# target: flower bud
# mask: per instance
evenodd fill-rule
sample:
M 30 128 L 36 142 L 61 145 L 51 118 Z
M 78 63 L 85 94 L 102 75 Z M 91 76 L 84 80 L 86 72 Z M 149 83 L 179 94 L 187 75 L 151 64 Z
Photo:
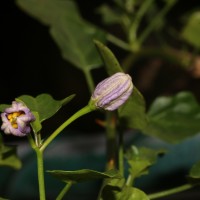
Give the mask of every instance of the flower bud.
M 97 108 L 103 108 L 101 109 L 112 111 L 116 109 L 124 103 L 128 99 L 131 94 L 133 90 L 133 85 L 131 77 L 127 74 L 120 72 L 118 72 L 110 77 L 105 79 L 96 86 L 95 90 L 92 95 L 91 100 Z
M 3 121 L 1 128 L 4 132 L 6 134 L 12 134 L 16 136 L 21 136 L 19 137 L 26 136 L 31 131 L 30 124 L 30 122 L 34 121 L 35 119 L 34 115 L 30 112 L 29 108 L 28 108 L 21 103 L 19 102 L 13 101 L 11 107 L 5 109 L 5 110 L 2 114 L 1 112 L 2 123 Z

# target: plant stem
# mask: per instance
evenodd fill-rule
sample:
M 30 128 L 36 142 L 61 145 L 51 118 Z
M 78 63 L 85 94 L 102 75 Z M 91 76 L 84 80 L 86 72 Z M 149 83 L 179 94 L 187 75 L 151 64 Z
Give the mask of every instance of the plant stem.
M 176 2 L 175 0 L 174 1 L 166 2 L 166 4 L 164 8 L 156 15 L 147 27 L 142 33 L 138 40 L 139 44 L 141 45 L 147 37 L 153 30 L 158 23 L 159 25 L 160 20 L 163 19 L 163 18 L 171 8 Z
M 39 148 L 38 144 L 40 144 L 41 143 L 40 138 L 41 138 L 39 132 L 38 135 L 37 139 L 40 139 L 35 141 L 34 141 L 30 133 L 28 136 L 28 139 L 30 144 L 32 148 L 35 152 L 37 157 L 37 164 L 38 174 L 38 178 L 39 190 L 40 200 L 44 200 L 46 199 L 45 194 L 45 190 L 44 173 L 44 168 L 43 157 L 43 153 Z
M 185 191 L 194 187 L 194 185 L 188 184 L 184 184 L 184 185 L 174 188 L 167 190 L 152 194 L 148 195 L 149 199 L 156 199 L 162 197 L 168 196 L 173 194 Z
M 40 196 L 40 200 L 44 200 L 46 199 L 45 194 L 45 190 L 44 175 L 44 168 L 43 157 L 43 153 L 44 152 L 40 151 L 40 149 L 35 149 L 37 157 L 38 174 L 39 190 Z
M 130 48 L 129 44 L 113 35 L 108 33 L 107 36 L 107 40 L 111 42 L 117 46 L 125 50 L 129 50 L 130 52 Z
M 118 156 L 119 170 L 121 175 L 124 176 L 124 148 L 123 144 L 124 146 L 123 138 L 123 134 L 121 130 L 119 132 L 119 145 Z
M 145 58 L 159 57 L 164 60 L 165 60 L 169 63 L 176 64 L 186 69 L 189 67 L 192 60 L 192 56 L 190 53 L 181 51 L 173 48 L 168 48 L 164 47 L 164 48 L 144 47 L 146 48 L 141 48 L 138 52 L 134 53 L 132 52 L 129 54 L 127 56 L 122 63 L 123 69 L 125 72 L 129 72 L 129 71 L 134 64 L 134 63 L 140 59 Z M 183 61 L 184 59 L 184 63 Z
M 126 184 L 126 185 L 132 187 L 134 178 L 133 177 L 130 173 L 127 179 Z
M 91 74 L 90 70 L 89 69 L 85 69 L 87 70 L 84 70 L 84 74 L 87 82 L 87 84 L 89 88 L 90 93 L 92 93 L 93 92 L 95 87 L 94 84 Z
M 41 143 L 41 134 L 39 133 L 34 133 L 35 141 L 35 145 L 38 147 L 40 147 Z
M 117 150 L 116 141 L 117 138 L 115 126 L 116 125 L 115 118 L 115 113 L 113 112 L 107 112 L 106 115 L 106 133 L 107 151 L 106 156 L 107 154 L 107 165 L 106 169 L 108 170 L 113 169 L 117 167 L 116 164 L 117 164 L 116 161 Z
M 142 4 L 138 11 L 137 12 L 135 18 L 134 16 L 134 20 L 131 25 L 129 30 L 129 34 L 128 36 L 129 38 L 128 37 L 130 44 L 131 44 L 136 41 L 137 35 L 137 31 L 140 24 L 141 20 L 145 13 L 152 4 L 152 1 L 154 0 L 145 0 Z
M 106 162 L 106 170 L 117 169 L 117 142 L 116 144 L 117 138 L 115 126 L 116 126 L 115 112 L 108 112 L 110 111 L 106 112 L 106 154 L 107 158 Z M 101 198 L 102 191 L 104 187 L 107 183 L 107 179 L 104 179 L 101 186 L 97 199 L 100 200 Z
M 62 199 L 64 196 L 68 191 L 71 187 L 73 183 L 74 182 L 68 182 L 65 186 L 61 191 L 57 197 L 56 200 L 62 200 Z
M 78 111 L 67 120 L 54 131 L 46 140 L 42 145 L 40 149 L 40 151 L 44 151 L 45 149 L 52 141 L 59 133 L 71 123 L 77 119 L 78 118 L 94 110 L 88 105 L 84 107 Z

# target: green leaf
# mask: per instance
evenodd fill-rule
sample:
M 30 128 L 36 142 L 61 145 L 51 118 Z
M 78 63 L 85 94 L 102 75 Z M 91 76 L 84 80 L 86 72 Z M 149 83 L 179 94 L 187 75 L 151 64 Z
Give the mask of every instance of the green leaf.
M 145 103 L 144 99 L 142 95 L 136 87 L 134 86 L 133 92 L 126 103 L 119 108 L 119 115 L 123 125 L 130 128 L 142 129 L 146 126 L 147 122 L 147 118 L 145 112 Z M 106 68 L 108 74 L 111 75 L 118 72 L 123 72 L 123 71 L 117 59 L 110 49 L 100 42 L 99 41 L 95 41 L 95 43 L 100 53 L 105 64 L 105 68 Z
M 5 109 L 11 106 L 7 104 L 0 104 L 0 112 L 4 112 Z
M 60 1 L 56 0 L 20 0 L 16 0 L 19 7 L 29 14 L 50 27 L 50 32 L 53 38 L 59 47 L 61 51 L 64 58 L 74 64 L 75 66 L 84 71 L 87 71 L 100 66 L 101 65 L 101 61 L 94 45 L 93 40 L 94 39 L 105 41 L 105 33 L 94 26 L 83 20 L 77 8 L 75 1 L 71 0 Z
M 189 180 L 193 183 L 200 183 L 200 161 L 197 162 L 197 163 L 193 165 L 189 173 L 189 177 L 188 175 Z
M 102 19 L 103 22 L 108 25 L 113 24 L 115 24 L 121 22 L 121 14 L 123 13 L 119 12 L 118 12 L 112 8 L 105 4 L 104 4 L 98 8 L 97 12 L 101 15 Z
M 16 152 L 16 147 L 7 146 L 3 144 L 2 136 L 0 134 L 0 166 L 5 166 L 10 167 L 16 169 L 20 169 L 22 165 L 22 164 L 19 158 L 17 157 Z
M 0 200 L 10 200 L 5 198 L 4 198 L 0 197 Z
M 136 87 L 134 86 L 133 92 L 131 96 L 129 98 L 126 103 L 121 106 L 118 110 L 120 118 L 121 123 L 122 125 L 130 128 L 142 130 L 146 127 L 148 120 L 146 113 L 145 114 L 146 106 L 145 101 L 142 95 Z
M 176 95 L 172 97 L 160 97 L 155 100 L 151 106 L 148 113 L 149 121 L 148 125 L 144 131 L 148 135 L 154 136 L 171 143 L 177 143 L 200 132 L 200 122 L 199 124 L 200 116 L 200 107 L 193 95 L 189 92 L 181 92 Z
M 143 175 L 148 174 L 148 168 L 156 162 L 158 156 L 164 153 L 166 151 L 162 150 L 156 150 L 144 147 L 136 148 L 138 147 L 132 146 L 131 147 L 127 152 L 126 155 L 127 161 L 130 167 L 129 166 L 129 171 L 133 179 L 134 181 L 134 179 Z
M 105 180 L 104 187 L 103 185 L 103 190 L 101 191 L 101 195 L 99 200 L 105 200 L 109 199 L 110 200 L 117 200 L 120 195 L 120 193 L 125 184 L 125 179 L 123 178 L 118 179 L 112 178 Z
M 123 71 L 118 61 L 115 56 L 109 48 L 99 41 L 95 40 L 94 42 L 97 48 L 98 49 L 103 61 L 104 61 L 106 70 L 109 75 L 113 75 L 115 73 L 119 72 L 123 72 Z
M 72 171 L 66 171 L 58 170 L 46 171 L 55 177 L 61 180 L 61 181 L 68 182 L 72 182 L 76 183 L 78 182 L 89 181 L 98 179 L 109 178 L 116 178 L 120 177 L 117 171 L 116 170 L 112 170 L 105 172 L 100 172 L 88 169 L 80 169 L 82 170 Z
M 187 19 L 187 22 L 184 28 L 183 29 L 181 34 L 183 38 L 184 39 L 189 43 L 195 47 L 198 48 L 200 48 L 200 36 L 199 38 L 200 32 L 200 11 L 195 11 L 197 12 L 193 12 Z
M 31 122 L 31 126 L 35 134 L 37 134 L 42 128 L 41 121 L 40 123 L 39 113 L 34 111 L 32 112 L 35 117 L 35 121 Z
M 122 191 L 120 195 L 120 196 L 119 200 L 149 200 L 148 196 L 142 191 L 136 188 L 132 187 L 125 186 Z
M 40 123 L 45 120 L 49 118 L 55 114 L 63 105 L 67 103 L 73 99 L 75 95 L 71 95 L 68 97 L 62 100 L 54 100 L 51 95 L 47 94 L 41 94 L 36 97 L 35 98 L 31 96 L 27 95 L 23 95 L 15 99 L 18 101 L 22 101 L 30 110 L 38 113 L 39 115 L 39 121 Z M 38 124 L 37 126 L 39 126 Z
M 109 180 L 106 185 L 105 185 L 101 194 L 100 200 L 137 200 L 149 200 L 149 199 L 146 194 L 142 191 L 136 188 L 127 186 L 126 187 L 125 182 L 123 178 L 121 179 L 109 179 Z

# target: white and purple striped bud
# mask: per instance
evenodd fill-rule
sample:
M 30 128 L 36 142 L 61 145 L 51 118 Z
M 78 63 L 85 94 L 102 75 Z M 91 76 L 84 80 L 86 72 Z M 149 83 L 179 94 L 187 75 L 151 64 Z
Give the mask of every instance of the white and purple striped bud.
M 105 110 L 112 111 L 118 109 L 118 107 L 125 103 L 126 101 L 132 93 L 133 89 L 133 85 L 131 77 L 127 74 L 120 72 L 118 72 L 102 81 L 96 86 L 95 90 L 92 95 L 91 100 L 92 104 L 94 104 L 96 108 L 104 109 Z
M 13 101 L 11 107 L 4 109 L 6 110 L 2 113 L 1 114 L 2 122 L 1 130 L 3 130 L 5 134 L 12 134 L 16 136 L 21 136 L 19 137 L 26 136 L 31 131 L 30 124 L 30 122 L 34 121 L 35 119 L 34 115 L 31 112 L 28 108 L 21 103 L 19 102 Z

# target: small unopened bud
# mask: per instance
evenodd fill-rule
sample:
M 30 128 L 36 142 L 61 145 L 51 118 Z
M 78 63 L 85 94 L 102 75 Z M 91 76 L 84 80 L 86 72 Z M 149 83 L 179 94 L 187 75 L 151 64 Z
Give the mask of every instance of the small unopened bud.
M 111 111 L 115 110 L 124 103 L 128 99 L 131 94 L 133 90 L 133 85 L 131 77 L 127 74 L 120 72 L 118 72 L 110 77 L 105 79 L 96 86 L 95 90 L 92 95 L 91 100 L 93 104 L 94 104 L 96 108 L 100 108 L 102 109 Z

